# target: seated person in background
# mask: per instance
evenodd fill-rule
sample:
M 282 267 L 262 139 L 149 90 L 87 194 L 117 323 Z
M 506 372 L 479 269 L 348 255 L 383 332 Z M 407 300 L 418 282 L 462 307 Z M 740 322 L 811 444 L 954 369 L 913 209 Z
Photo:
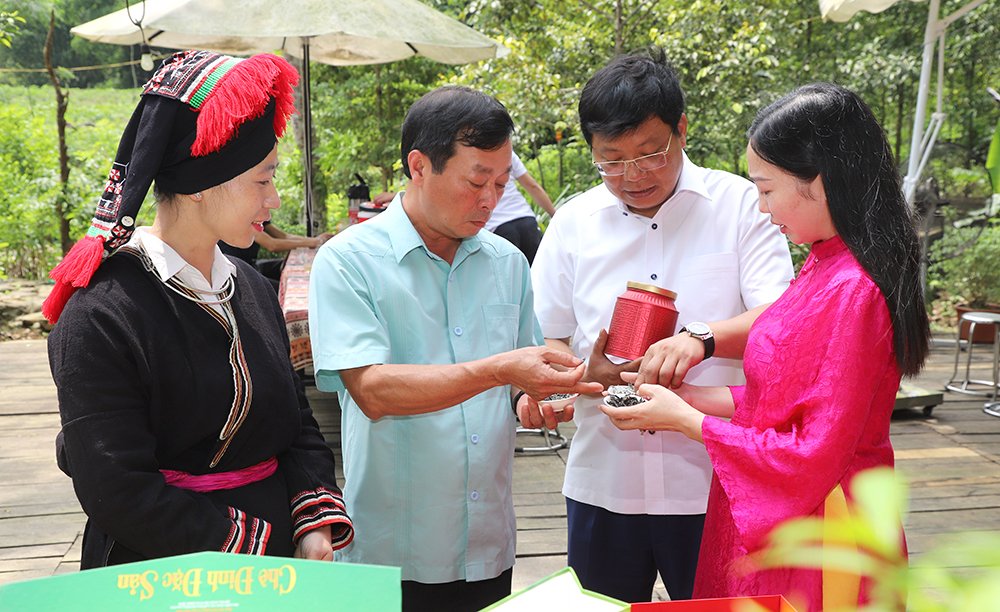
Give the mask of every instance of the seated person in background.
M 485 228 L 515 245 L 526 257 L 530 265 L 533 261 L 542 236 L 533 210 L 518 189 L 514 181 L 508 180 Z M 522 185 L 536 203 L 552 217 L 555 213 L 554 205 L 548 195 L 538 182 L 530 175 L 516 153 L 512 153 L 512 162 L 510 176 Z M 383 192 L 372 198 L 376 205 L 384 206 L 391 202 L 395 192 Z
M 264 225 L 264 231 L 255 234 L 253 243 L 245 248 L 238 248 L 219 240 L 218 244 L 223 253 L 239 258 L 256 267 L 257 270 L 272 282 L 276 289 L 284 263 L 285 258 L 258 260 L 258 254 L 261 248 L 274 253 L 285 253 L 298 247 L 317 248 L 334 235 L 330 233 L 324 233 L 314 237 L 306 237 L 288 233 L 282 230 L 270 221 L 266 221 Z
M 526 257 L 530 265 L 533 261 L 542 236 L 533 210 L 517 188 L 515 181 L 509 180 L 485 228 L 515 245 Z M 538 182 L 530 175 L 516 153 L 512 153 L 512 163 L 510 176 L 522 185 L 535 202 L 551 216 L 555 214 L 555 209 L 548 195 Z
M 372 198 L 372 202 L 377 205 L 381 207 L 385 207 L 389 205 L 395 196 L 395 192 L 391 191 L 384 191 L 377 195 Z

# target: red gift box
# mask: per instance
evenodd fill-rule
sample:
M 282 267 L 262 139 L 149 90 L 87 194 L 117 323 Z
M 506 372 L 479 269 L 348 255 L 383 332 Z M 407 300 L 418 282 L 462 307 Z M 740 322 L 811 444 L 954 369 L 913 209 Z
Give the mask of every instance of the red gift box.
M 787 612 L 797 612 L 780 594 L 771 596 L 722 598 L 661 602 L 633 603 L 631 607 L 632 612 L 746 612 L 750 611 Z

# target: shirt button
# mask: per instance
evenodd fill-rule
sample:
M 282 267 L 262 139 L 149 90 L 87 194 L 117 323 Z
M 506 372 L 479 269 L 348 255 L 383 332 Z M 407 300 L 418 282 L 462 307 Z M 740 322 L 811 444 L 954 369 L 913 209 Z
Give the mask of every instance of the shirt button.
M 454 330 L 455 335 L 460 336 L 463 334 L 463 330 L 462 327 L 455 327 Z
M 655 273 L 651 275 L 651 279 L 654 280 L 655 280 L 659 277 Z
M 472 434 L 470 439 L 473 444 L 478 444 L 480 438 L 478 434 Z
M 470 499 L 473 501 L 477 501 L 479 499 L 479 495 L 478 491 L 474 490 L 473 490 L 470 495 Z
M 658 226 L 655 222 L 653 225 L 652 223 L 652 229 L 655 230 L 659 227 Z

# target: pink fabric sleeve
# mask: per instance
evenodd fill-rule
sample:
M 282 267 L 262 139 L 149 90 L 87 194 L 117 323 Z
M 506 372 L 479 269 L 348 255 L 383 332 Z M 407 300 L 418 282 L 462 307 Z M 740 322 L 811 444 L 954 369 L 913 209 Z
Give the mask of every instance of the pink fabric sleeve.
M 744 426 L 716 418 L 705 418 L 702 432 L 716 475 L 727 496 L 735 524 L 748 551 L 757 548 L 772 528 L 789 518 L 808 515 L 818 509 L 831 489 L 845 477 L 873 413 L 873 399 L 890 369 L 894 372 L 891 326 L 886 305 L 877 287 L 869 279 L 854 279 L 824 288 L 801 310 L 781 321 L 781 345 L 777 347 L 765 380 L 753 380 L 745 387 L 731 388 L 738 411 L 741 401 L 761 400 L 758 405 L 748 407 L 751 424 Z M 733 419 L 744 424 L 747 419 Z
M 734 412 L 742 405 L 745 394 L 746 389 L 745 385 L 741 385 L 737 386 L 728 386 L 731 393 L 734 405 Z

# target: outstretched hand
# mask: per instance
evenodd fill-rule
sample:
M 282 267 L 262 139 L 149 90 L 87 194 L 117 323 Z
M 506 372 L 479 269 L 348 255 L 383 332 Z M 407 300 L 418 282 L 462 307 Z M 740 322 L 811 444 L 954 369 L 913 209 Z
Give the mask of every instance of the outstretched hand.
M 385 206 L 393 200 L 395 196 L 395 192 L 381 192 L 372 198 L 372 203 L 378 206 Z
M 639 385 L 647 383 L 658 384 L 666 387 L 677 388 L 681 385 L 689 370 L 704 360 L 705 347 L 703 341 L 688 334 L 681 333 L 659 341 L 650 346 L 642 359 L 635 385 Z
M 309 239 L 313 248 L 318 248 L 335 235 L 332 233 L 325 232 Z
M 537 401 L 556 393 L 582 393 L 587 394 L 600 393 L 604 388 L 599 382 L 586 382 L 582 380 L 586 370 L 586 364 L 574 355 L 549 347 L 527 347 L 501 354 L 496 376 L 500 384 L 509 384 L 524 391 Z
M 630 406 L 615 407 L 602 404 L 601 408 L 615 426 L 621 430 L 670 431 L 678 431 L 695 440 L 701 441 L 701 424 L 704 418 L 703 414 L 688 404 L 676 394 L 663 386 L 651 384 L 643 384 L 636 387 L 636 393 L 649 400 Z
M 608 332 L 602 328 L 593 346 L 584 380 L 600 383 L 603 388 L 621 384 L 623 372 L 636 372 L 640 367 L 641 360 L 634 360 L 623 364 L 617 365 L 610 361 L 605 353 L 608 337 Z

